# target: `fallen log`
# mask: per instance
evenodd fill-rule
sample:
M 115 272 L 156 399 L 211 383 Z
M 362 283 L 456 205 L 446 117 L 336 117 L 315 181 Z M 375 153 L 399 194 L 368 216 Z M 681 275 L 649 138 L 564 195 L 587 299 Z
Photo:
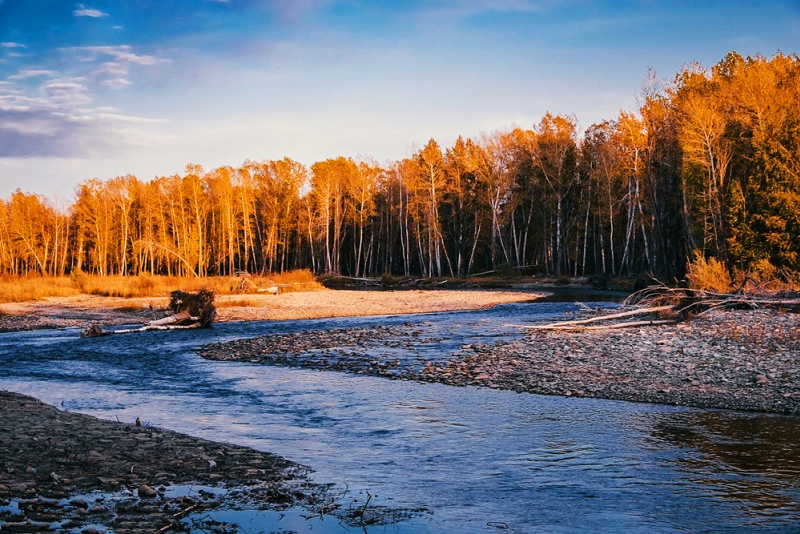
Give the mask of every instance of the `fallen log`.
M 519 328 L 536 329 L 561 329 L 561 327 L 569 328 L 591 323 L 652 313 L 671 312 L 675 312 L 674 306 L 657 306 L 628 311 L 581 320 L 560 322 L 543 325 L 520 325 Z M 649 324 L 654 321 L 641 321 Z
M 150 321 L 141 327 L 115 330 L 106 330 L 100 323 L 92 323 L 80 333 L 81 337 L 95 337 L 112 334 L 130 333 L 154 330 L 174 330 L 210 327 L 216 316 L 216 309 L 214 305 L 214 292 L 204 289 L 195 294 L 182 291 L 175 291 L 171 293 L 170 307 L 173 313 L 161 319 Z
M 663 320 L 653 320 L 635 321 L 596 326 L 585 326 L 580 324 L 572 325 L 563 325 L 559 326 L 553 325 L 546 325 L 528 326 L 529 329 L 550 330 L 580 331 L 589 330 L 600 330 L 619 329 L 632 327 L 653 326 L 671 324 L 676 324 L 678 321 L 674 319 L 667 319 Z
M 92 325 L 95 329 L 90 332 L 86 331 L 81 333 L 81 337 L 91 337 L 104 336 L 110 334 L 129 334 L 135 332 L 146 332 L 149 330 L 187 330 L 193 328 L 203 328 L 198 321 L 195 323 L 182 325 L 180 324 L 171 324 L 159 325 L 147 324 L 138 328 L 122 328 L 118 330 L 107 330 L 103 329 L 102 325 Z M 101 327 L 99 331 L 96 330 L 97 326 Z

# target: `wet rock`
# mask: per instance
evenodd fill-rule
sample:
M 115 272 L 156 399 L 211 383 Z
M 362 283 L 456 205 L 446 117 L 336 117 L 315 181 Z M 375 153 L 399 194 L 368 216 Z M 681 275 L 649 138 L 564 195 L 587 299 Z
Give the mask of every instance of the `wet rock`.
M 151 499 L 157 495 L 159 495 L 157 491 L 146 484 L 142 484 L 137 491 L 140 497 L 144 499 Z
M 78 508 L 87 509 L 89 505 L 88 505 L 87 501 L 82 498 L 76 498 L 72 500 L 71 499 L 70 504 Z

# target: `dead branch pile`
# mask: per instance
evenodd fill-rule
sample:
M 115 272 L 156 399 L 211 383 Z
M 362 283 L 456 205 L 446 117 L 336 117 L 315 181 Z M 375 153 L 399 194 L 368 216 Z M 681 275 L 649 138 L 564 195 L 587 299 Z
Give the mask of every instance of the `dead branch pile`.
M 800 312 L 800 293 L 745 293 L 741 292 L 731 293 L 719 293 L 687 288 L 674 288 L 663 285 L 653 285 L 632 294 L 624 301 L 622 305 L 658 306 L 672 306 L 677 316 L 683 320 L 716 309 L 748 309 L 771 308 L 796 313 Z
M 214 303 L 214 294 L 212 290 L 203 289 L 196 293 L 191 293 L 179 290 L 172 291 L 169 307 L 172 314 L 161 319 L 151 321 L 141 327 L 128 329 L 106 330 L 98 323 L 92 323 L 81 332 L 80 336 L 86 338 L 113 334 L 139 332 L 151 330 L 166 330 L 200 328 L 210 327 L 217 315 Z
M 634 307 L 634 309 L 587 319 L 561 322 L 542 325 L 525 325 L 520 328 L 539 330 L 595 330 L 670 324 L 678 323 L 717 309 L 748 309 L 771 308 L 800 314 L 800 294 L 794 293 L 773 294 L 716 293 L 686 288 L 673 288 L 662 285 L 653 285 L 632 294 L 623 303 L 623 307 Z M 627 319 L 637 316 L 637 320 L 620 322 L 619 319 Z

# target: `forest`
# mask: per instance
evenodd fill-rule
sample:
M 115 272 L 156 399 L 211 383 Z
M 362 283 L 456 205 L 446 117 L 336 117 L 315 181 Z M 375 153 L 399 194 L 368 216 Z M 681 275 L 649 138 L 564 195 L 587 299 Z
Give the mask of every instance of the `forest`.
M 579 132 L 576 117 L 546 114 L 537 125 L 457 140 L 447 148 L 432 139 L 407 159 L 384 164 L 342 156 L 306 166 L 288 158 L 206 170 L 187 164 L 184 174 L 142 180 L 129 174 L 108 180 L 88 179 L 77 186 L 73 203 L 65 208 L 40 195 L 18 191 L 0 202 L 0 273 L 57 276 L 80 272 L 102 276 L 149 274 L 198 277 L 301 269 L 359 277 L 387 274 L 429 277 L 455 277 L 490 271 L 571 276 L 598 274 L 615 277 L 645 274 L 667 281 L 683 279 L 689 261 L 713 258 L 731 271 L 766 265 L 786 274 L 800 271 L 800 61 L 796 55 L 742 57 L 732 52 L 710 69 L 693 63 L 666 83 L 650 72 L 641 89 L 638 108 Z

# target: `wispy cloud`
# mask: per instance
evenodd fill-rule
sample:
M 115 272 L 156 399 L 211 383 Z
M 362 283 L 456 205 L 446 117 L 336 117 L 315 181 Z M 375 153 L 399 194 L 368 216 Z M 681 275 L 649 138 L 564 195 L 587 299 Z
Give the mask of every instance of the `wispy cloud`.
M 0 42 L 0 48 L 25 48 L 27 47 L 23 44 L 14 42 Z
M 16 74 L 9 76 L 6 80 L 12 81 L 16 81 L 43 76 L 50 77 L 56 76 L 59 74 L 55 71 L 42 69 L 23 69 Z
M 73 47 L 60 49 L 68 54 L 77 56 L 79 64 L 84 64 L 92 66 L 86 71 L 86 75 L 91 77 L 99 84 L 107 88 L 117 90 L 123 89 L 132 85 L 131 76 L 132 69 L 136 67 L 148 67 L 168 62 L 168 60 L 151 55 L 136 54 L 129 45 L 118 45 L 116 46 L 99 46 Z
M 83 4 L 77 4 L 72 14 L 77 17 L 85 17 L 98 18 L 108 16 L 108 14 L 101 11 L 97 9 L 92 8 L 88 8 Z
M 90 46 L 65 48 L 61 50 L 72 51 L 83 55 L 84 61 L 90 61 L 103 56 L 110 56 L 120 61 L 128 63 L 146 66 L 153 65 L 166 62 L 167 60 L 150 55 L 139 55 L 133 52 L 129 45 L 118 45 L 114 46 Z
M 0 158 L 57 157 L 88 157 L 98 154 L 111 154 L 133 144 L 139 145 L 145 137 L 141 129 L 152 120 L 126 114 L 115 108 L 103 107 L 97 102 L 98 88 L 120 90 L 132 85 L 133 69 L 146 68 L 165 61 L 154 56 L 138 54 L 128 45 L 114 46 L 76 47 L 59 49 L 65 57 L 63 72 L 30 66 L 0 80 Z

